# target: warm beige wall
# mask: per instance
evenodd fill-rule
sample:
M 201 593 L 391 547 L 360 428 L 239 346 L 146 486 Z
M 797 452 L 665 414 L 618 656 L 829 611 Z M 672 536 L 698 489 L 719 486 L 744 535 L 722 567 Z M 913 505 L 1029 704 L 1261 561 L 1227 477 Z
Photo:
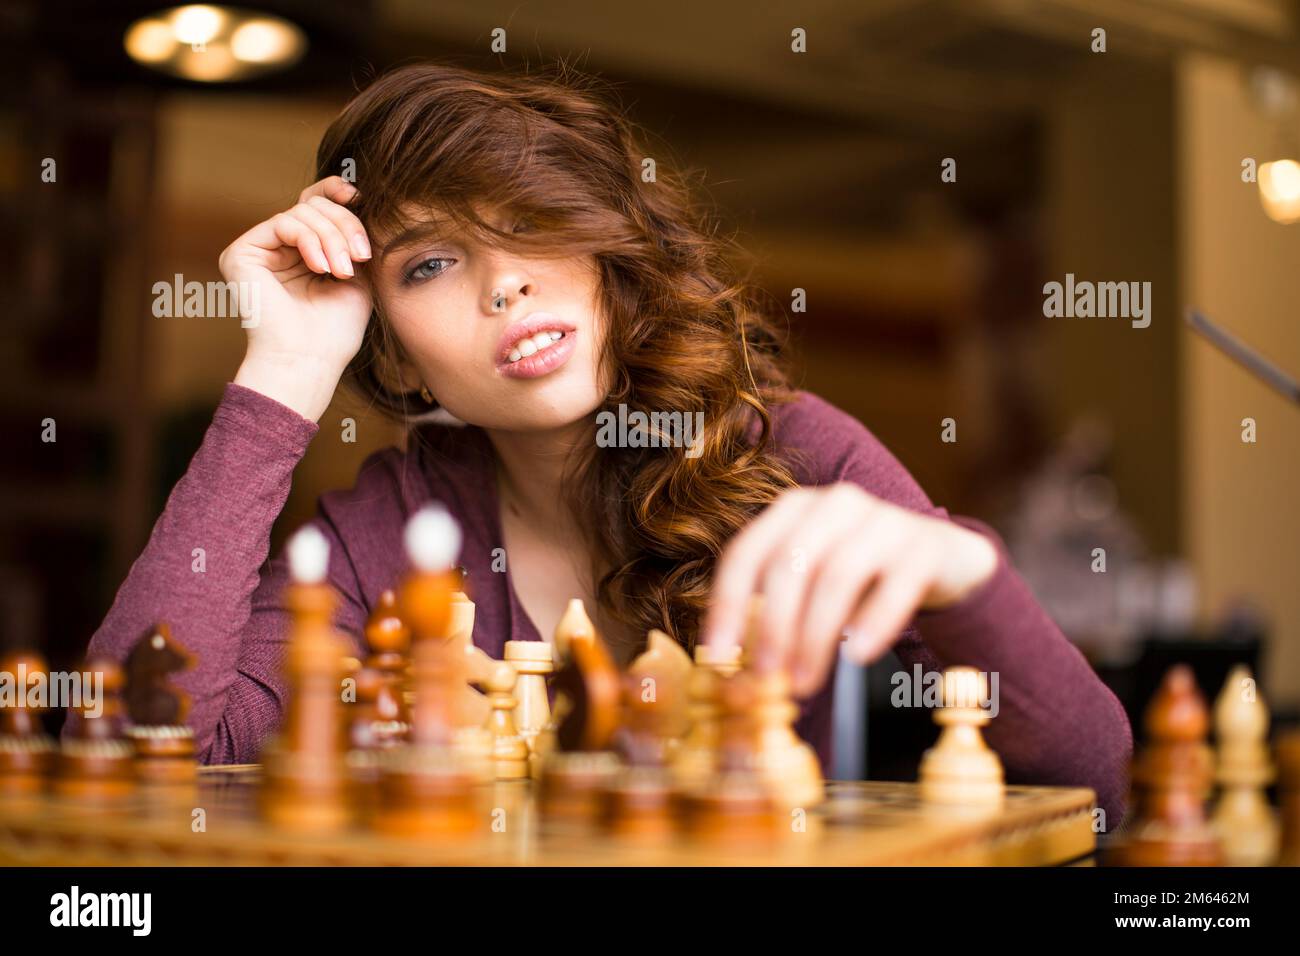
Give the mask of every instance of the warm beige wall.
M 1179 311 L 1175 234 L 1173 83 L 1166 68 L 1105 59 L 1076 76 L 1046 115 L 1047 274 L 1042 281 L 1063 281 L 1070 272 L 1080 281 L 1151 281 L 1152 319 L 1148 328 L 1135 328 L 1124 319 L 1043 318 L 1043 393 L 1058 437 L 1080 415 L 1095 414 L 1114 429 L 1113 468 L 1121 507 L 1134 521 L 1155 554 L 1172 555 L 1180 549 L 1177 354 Z
M 1183 333 L 1180 361 L 1182 377 L 1183 514 L 1188 551 L 1198 574 L 1204 612 L 1215 613 L 1236 595 L 1254 599 L 1269 617 L 1274 635 L 1265 690 L 1279 703 L 1300 703 L 1300 416 L 1300 411 L 1203 341 Z M 1251 104 L 1238 67 L 1225 61 L 1198 56 L 1187 59 L 1179 68 L 1181 271 L 1186 300 L 1294 374 L 1300 373 L 1300 315 L 1296 307 L 1300 262 L 1300 225 L 1280 226 L 1264 216 L 1255 187 L 1240 180 L 1242 158 L 1267 159 L 1275 143 L 1275 132 Z M 1252 416 L 1259 426 L 1256 445 L 1241 442 L 1241 419 Z

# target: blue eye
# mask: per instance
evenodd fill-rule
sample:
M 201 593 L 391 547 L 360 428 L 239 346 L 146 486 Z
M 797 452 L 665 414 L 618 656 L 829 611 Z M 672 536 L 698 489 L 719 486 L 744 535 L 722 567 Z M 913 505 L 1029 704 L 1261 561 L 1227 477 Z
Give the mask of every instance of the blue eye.
M 406 280 L 410 282 L 424 281 L 435 277 L 445 271 L 457 260 L 446 258 L 435 257 L 422 261 L 407 273 Z M 430 268 L 436 264 L 443 264 L 437 268 Z

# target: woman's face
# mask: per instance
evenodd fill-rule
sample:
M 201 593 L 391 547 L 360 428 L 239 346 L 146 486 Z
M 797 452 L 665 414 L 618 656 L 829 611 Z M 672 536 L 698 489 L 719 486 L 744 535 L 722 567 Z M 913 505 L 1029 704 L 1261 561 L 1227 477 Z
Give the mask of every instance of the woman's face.
M 529 258 L 453 236 L 435 239 L 396 240 L 384 247 L 373 281 L 378 297 L 410 363 L 402 372 L 410 389 L 426 385 L 443 408 L 464 422 L 495 430 L 539 430 L 563 427 L 587 417 L 599 407 L 606 391 L 597 380 L 597 365 L 605 329 L 599 302 L 599 278 L 594 257 Z M 484 217 L 497 229 L 519 231 L 523 226 L 500 217 Z

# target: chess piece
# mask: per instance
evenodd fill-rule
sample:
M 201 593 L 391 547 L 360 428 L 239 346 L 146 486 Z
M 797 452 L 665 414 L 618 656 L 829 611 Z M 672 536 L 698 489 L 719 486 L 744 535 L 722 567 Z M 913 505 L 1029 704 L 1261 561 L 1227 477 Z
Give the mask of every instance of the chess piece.
M 125 732 L 134 747 L 136 758 L 135 768 L 139 781 L 147 786 L 188 790 L 197 780 L 196 748 L 193 731 L 185 722 L 190 706 L 189 696 L 171 684 L 170 675 L 193 667 L 193 657 L 172 637 L 169 625 L 161 622 L 141 637 L 126 659 L 126 705 L 129 724 Z
M 623 717 L 616 745 L 629 765 L 666 767 L 671 761 L 679 741 L 689 727 L 687 687 L 692 666 L 684 650 L 662 631 L 650 630 L 647 640 L 647 650 L 633 660 L 623 678 Z
M 492 754 L 495 780 L 522 780 L 528 777 L 529 750 L 527 745 L 517 731 L 512 712 L 518 706 L 514 692 L 517 675 L 511 663 L 503 661 L 495 663 L 485 683 L 491 708 L 488 726 L 492 736 Z
M 122 736 L 124 710 L 121 697 L 124 680 L 123 670 L 115 661 L 95 660 L 87 663 L 85 673 L 91 676 L 93 691 L 83 690 L 80 719 L 73 734 L 63 740 L 56 763 L 54 792 L 57 796 L 87 804 L 117 804 L 134 794 L 136 780 L 133 762 L 133 748 Z
M 586 628 L 570 630 L 566 640 L 566 663 L 555 676 L 557 732 L 557 744 L 564 752 L 595 752 L 609 750 L 618 727 L 621 686 L 619 675 L 607 647 L 591 625 L 580 600 L 573 599 L 565 615 L 566 619 L 586 622 Z
M 463 672 L 464 678 L 457 694 L 456 728 L 452 745 L 460 752 L 477 783 L 490 784 L 497 778 L 493 734 L 489 724 L 493 711 L 487 694 L 478 690 L 474 685 L 485 685 L 497 662 L 473 644 L 472 636 L 475 617 L 475 605 L 464 591 L 459 590 L 452 593 L 446 639 L 453 648 L 458 647 L 464 658 Z
M 41 675 L 48 675 L 48 666 L 41 656 L 33 652 L 15 652 L 0 659 L 0 670 L 12 678 L 15 693 L 13 702 L 0 705 L 0 796 L 31 796 L 41 793 L 54 766 L 56 751 L 55 740 L 45 733 L 39 716 L 47 709 L 42 701 L 29 700 L 28 689 L 39 681 Z
M 783 670 L 756 676 L 757 696 L 755 717 L 758 725 L 758 752 L 760 772 L 778 804 L 786 809 L 814 807 L 825 799 L 825 786 L 818 757 L 811 747 L 796 734 L 793 724 L 798 714 L 798 707 L 792 702 L 788 675 Z
M 792 727 L 799 711 L 791 698 L 789 677 L 783 670 L 754 675 L 758 770 L 774 800 L 782 809 L 809 808 L 824 800 L 825 790 L 819 760 L 810 746 L 799 738 Z M 752 595 L 748 606 L 742 660 L 757 646 L 763 606 L 763 595 Z
M 618 724 L 621 699 L 621 679 L 609 652 L 587 616 L 581 600 L 573 598 L 556 631 L 556 652 L 563 648 L 563 664 L 555 676 L 556 701 L 553 715 L 554 747 L 543 752 L 539 792 L 543 818 L 557 823 L 584 826 L 599 820 L 603 793 L 619 766 L 618 759 L 611 749 Z
M 573 598 L 569 602 L 554 632 L 555 655 L 558 660 L 568 660 L 571 654 L 570 645 L 574 639 L 591 640 L 597 637 L 594 626 L 585 609 L 584 602 L 578 598 Z
M 353 797 L 362 815 L 368 817 L 373 809 L 380 772 L 380 752 L 401 745 L 410 734 L 410 712 L 406 700 L 411 636 L 410 629 L 400 615 L 394 590 L 388 589 L 381 592 L 367 621 L 364 632 L 369 653 L 364 665 L 351 674 L 354 690 L 349 722 L 348 774 L 354 784 Z
M 475 616 L 475 605 L 462 590 L 452 594 L 448 641 L 461 649 L 465 657 L 465 672 L 466 682 L 460 694 L 458 724 L 467 727 L 483 727 L 489 718 L 492 709 L 486 694 L 477 690 L 473 685 L 483 685 L 497 662 L 474 644 L 472 638 Z
M 553 651 L 552 645 L 543 641 L 507 641 L 504 646 L 504 659 L 513 665 L 518 675 L 514 693 L 518 703 L 514 717 L 518 732 L 530 750 L 530 775 L 534 776 L 537 763 L 535 741 L 548 725 L 551 717 L 546 679 L 554 672 Z
M 1222 788 L 1212 818 L 1212 824 L 1219 838 L 1226 865 L 1262 866 L 1273 862 L 1278 850 L 1278 826 L 1265 792 L 1274 775 L 1267 744 L 1269 720 L 1268 710 L 1247 667 L 1239 665 L 1231 671 L 1215 703 L 1214 719 L 1217 742 L 1217 781 Z
M 1124 836 L 1108 856 L 1108 863 L 1127 866 L 1214 866 L 1222 864 L 1222 854 L 1215 834 L 1206 819 L 1205 804 L 1213 777 L 1213 763 L 1206 741 L 1209 721 L 1207 709 L 1189 666 L 1179 665 L 1169 671 L 1148 708 L 1144 720 L 1149 741 L 1135 762 L 1133 772 L 1133 819 L 1124 829 Z
M 409 520 L 404 538 L 413 570 L 405 579 L 398 594 L 400 611 L 412 630 L 412 677 L 415 692 L 409 744 L 383 753 L 378 807 L 372 822 L 377 831 L 393 837 L 422 839 L 459 837 L 473 833 L 477 826 L 473 789 L 475 772 L 455 746 L 460 701 L 465 684 L 466 655 L 463 648 L 447 639 L 453 594 L 459 582 L 452 565 L 460 546 L 461 532 L 453 518 L 441 506 L 426 506 Z
M 980 727 L 990 719 L 982 704 L 988 693 L 986 676 L 973 668 L 953 667 L 945 670 L 942 678 L 943 706 L 935 711 L 934 720 L 943 728 L 935 745 L 924 753 L 919 770 L 921 799 L 932 806 L 984 811 L 1001 807 L 1004 795 L 1003 770 L 999 759 L 983 740 Z
M 666 762 L 671 762 L 680 743 L 690 728 L 690 712 L 689 683 L 693 667 L 691 658 L 683 648 L 665 632 L 654 628 L 648 633 L 646 650 L 632 661 L 627 673 L 639 687 L 637 693 L 643 697 L 652 691 L 652 701 L 660 715 L 660 726 L 668 748 L 665 756 Z
M 362 667 L 352 678 L 354 685 L 354 698 L 348 723 L 349 755 L 350 763 L 354 755 L 366 754 L 400 744 L 402 739 L 399 722 L 392 719 L 392 698 L 385 695 L 387 688 L 387 675 L 368 667 Z
M 755 715 L 759 700 L 759 691 L 754 676 L 746 670 L 727 675 L 715 674 L 713 692 L 717 705 L 717 752 L 711 763 L 717 769 L 707 778 L 684 785 L 679 793 L 683 824 L 690 837 L 705 842 L 719 842 L 736 845 L 760 845 L 773 839 L 778 831 L 780 809 L 762 775 L 759 755 L 758 726 Z
M 658 840 L 670 836 L 674 828 L 673 808 L 674 780 L 668 768 L 678 740 L 687 727 L 686 693 L 691 664 L 685 652 L 662 631 L 652 630 L 648 636 L 647 650 L 633 661 L 623 679 L 623 720 L 615 741 L 625 764 L 606 789 L 604 799 L 604 822 L 615 835 Z
M 1282 834 L 1276 866 L 1300 866 L 1300 732 L 1293 732 L 1280 739 L 1277 747 L 1278 785 Z
M 358 818 L 369 819 L 375 807 L 380 770 L 380 755 L 384 749 L 402 745 L 401 737 L 385 732 L 394 729 L 392 723 L 380 716 L 380 700 L 388 681 L 387 675 L 371 668 L 363 667 L 353 675 L 353 697 L 344 694 L 344 702 L 349 702 L 347 727 L 348 747 L 345 759 L 347 775 L 351 785 L 350 799 L 356 809 Z
M 377 675 L 377 679 L 367 678 L 366 683 L 375 680 L 373 699 L 373 725 L 359 735 L 370 741 L 375 749 L 384 749 L 402 742 L 409 733 L 409 712 L 402 694 L 411 642 L 410 629 L 398 612 L 396 596 L 392 590 L 384 590 L 380 595 L 365 627 L 365 635 L 370 652 L 364 667 Z M 358 701 L 363 696 L 358 687 Z
M 674 777 L 680 789 L 691 789 L 709 779 L 715 771 L 715 759 L 719 749 L 720 734 L 719 711 L 716 695 L 718 681 L 737 672 L 740 665 L 741 647 L 735 646 L 725 654 L 707 645 L 697 645 L 694 649 L 694 667 L 687 680 L 689 729 L 685 738 L 677 748 L 672 766 Z
M 330 622 L 338 599 L 326 581 L 330 546 L 321 531 L 308 524 L 290 539 L 288 553 L 292 581 L 284 597 L 292 618 L 284 666 L 289 698 L 282 730 L 262 749 L 265 780 L 260 796 L 261 814 L 277 828 L 309 832 L 328 832 L 345 826 L 350 816 L 342 701 L 343 660 L 347 646 Z
M 491 783 L 495 778 L 492 750 L 492 735 L 485 725 L 492 711 L 486 696 L 472 685 L 485 682 L 493 662 L 487 654 L 473 644 L 472 637 L 476 607 L 463 590 L 454 590 L 451 595 L 444 639 L 449 645 L 460 649 L 465 658 L 461 669 L 464 681 L 459 690 L 453 692 L 453 718 L 452 745 L 460 754 L 477 783 Z M 410 687 L 410 674 L 408 668 L 403 697 L 409 707 L 416 695 Z M 466 573 L 463 568 L 456 568 L 451 574 L 457 588 L 462 586 Z

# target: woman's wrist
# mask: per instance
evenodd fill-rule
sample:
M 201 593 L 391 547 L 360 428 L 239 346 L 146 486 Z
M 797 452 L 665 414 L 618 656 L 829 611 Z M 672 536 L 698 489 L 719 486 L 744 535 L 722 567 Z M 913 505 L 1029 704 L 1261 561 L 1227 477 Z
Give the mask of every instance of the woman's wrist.
M 280 403 L 312 422 L 317 422 L 327 409 L 340 380 L 343 369 L 316 358 L 267 356 L 247 354 L 234 379 L 234 383 L 259 393 Z

